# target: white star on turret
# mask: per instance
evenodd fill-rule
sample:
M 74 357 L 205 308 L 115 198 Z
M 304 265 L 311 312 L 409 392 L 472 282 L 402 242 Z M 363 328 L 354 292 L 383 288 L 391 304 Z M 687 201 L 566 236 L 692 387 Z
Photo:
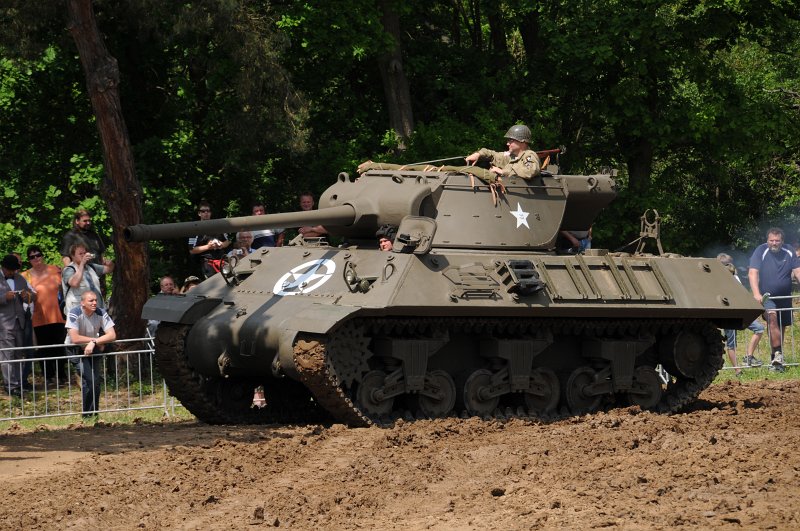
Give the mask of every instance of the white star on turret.
M 528 225 L 527 218 L 530 213 L 522 211 L 520 204 L 518 203 L 516 211 L 509 211 L 516 219 L 517 225 L 516 223 L 516 228 L 518 228 L 522 225 L 530 229 L 530 226 Z

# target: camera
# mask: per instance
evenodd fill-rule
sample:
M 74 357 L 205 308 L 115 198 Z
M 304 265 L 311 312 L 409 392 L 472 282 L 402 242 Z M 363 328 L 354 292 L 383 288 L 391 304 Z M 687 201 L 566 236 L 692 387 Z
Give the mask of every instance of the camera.
M 85 256 L 90 259 L 94 259 L 95 257 L 96 256 L 92 253 L 86 253 Z

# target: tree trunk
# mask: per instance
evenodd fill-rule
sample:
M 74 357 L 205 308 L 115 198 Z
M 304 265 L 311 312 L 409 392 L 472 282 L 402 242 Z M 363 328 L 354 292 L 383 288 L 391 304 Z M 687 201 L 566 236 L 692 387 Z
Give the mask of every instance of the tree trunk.
M 118 338 L 142 337 L 144 333 L 144 322 L 141 318 L 141 310 L 148 297 L 148 269 L 146 248 L 144 243 L 127 243 L 122 236 L 124 226 L 140 223 L 142 216 L 142 191 L 136 176 L 130 141 L 122 113 L 118 89 L 119 71 L 116 59 L 109 54 L 96 23 L 91 0 L 67 0 L 68 28 L 75 42 L 86 78 L 88 91 L 95 116 L 102 146 L 105 172 L 100 191 L 103 198 L 107 203 L 114 230 L 113 237 L 116 267 L 113 274 L 113 292 L 109 306 L 115 321 Z
M 540 36 L 539 14 L 535 12 L 530 12 L 521 17 L 519 24 L 519 29 L 527 61 L 531 68 L 532 72 L 545 72 L 548 66 L 541 63 L 544 52 L 544 44 Z
M 490 30 L 490 37 L 491 51 L 495 53 L 499 57 L 499 61 L 505 64 L 508 60 L 508 48 L 504 21 L 500 3 L 491 0 L 485 4 L 485 10 Z
M 480 0 L 469 0 L 469 14 L 470 18 L 469 23 L 469 30 L 472 41 L 472 46 L 478 50 L 482 50 L 483 46 L 482 21 L 481 18 Z
M 390 125 L 400 139 L 398 149 L 402 151 L 406 148 L 406 143 L 414 129 L 414 122 L 408 81 L 404 73 L 401 49 L 401 39 L 399 17 L 390 4 L 390 0 L 381 0 L 380 5 L 383 13 L 382 20 L 385 31 L 394 39 L 394 45 L 392 49 L 379 57 L 379 67 L 388 108 L 390 121 Z
M 627 163 L 629 175 L 629 190 L 642 194 L 646 193 L 649 189 L 654 155 L 654 148 L 652 143 L 648 140 L 644 138 L 636 138 L 626 143 Z

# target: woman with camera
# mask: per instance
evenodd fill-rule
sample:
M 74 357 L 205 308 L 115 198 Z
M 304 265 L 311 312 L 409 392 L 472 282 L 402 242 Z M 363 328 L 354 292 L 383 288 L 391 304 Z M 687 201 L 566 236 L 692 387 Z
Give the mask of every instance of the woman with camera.
M 66 314 L 73 308 L 80 307 L 81 296 L 84 292 L 91 291 L 97 294 L 97 307 L 105 308 L 100 281 L 100 275 L 107 274 L 113 271 L 113 262 L 104 258 L 103 265 L 91 263 L 94 255 L 88 252 L 84 244 L 76 243 L 69 248 L 71 263 L 65 266 L 62 271 L 62 287 L 64 292 L 65 308 Z

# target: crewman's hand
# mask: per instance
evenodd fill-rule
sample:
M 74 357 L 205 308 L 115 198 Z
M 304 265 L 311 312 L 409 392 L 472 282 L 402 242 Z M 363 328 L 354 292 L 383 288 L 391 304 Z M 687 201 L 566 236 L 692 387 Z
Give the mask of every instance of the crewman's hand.
M 467 162 L 467 165 L 475 165 L 478 160 L 479 160 L 480 156 L 478 152 L 475 152 L 465 157 L 465 161 Z

